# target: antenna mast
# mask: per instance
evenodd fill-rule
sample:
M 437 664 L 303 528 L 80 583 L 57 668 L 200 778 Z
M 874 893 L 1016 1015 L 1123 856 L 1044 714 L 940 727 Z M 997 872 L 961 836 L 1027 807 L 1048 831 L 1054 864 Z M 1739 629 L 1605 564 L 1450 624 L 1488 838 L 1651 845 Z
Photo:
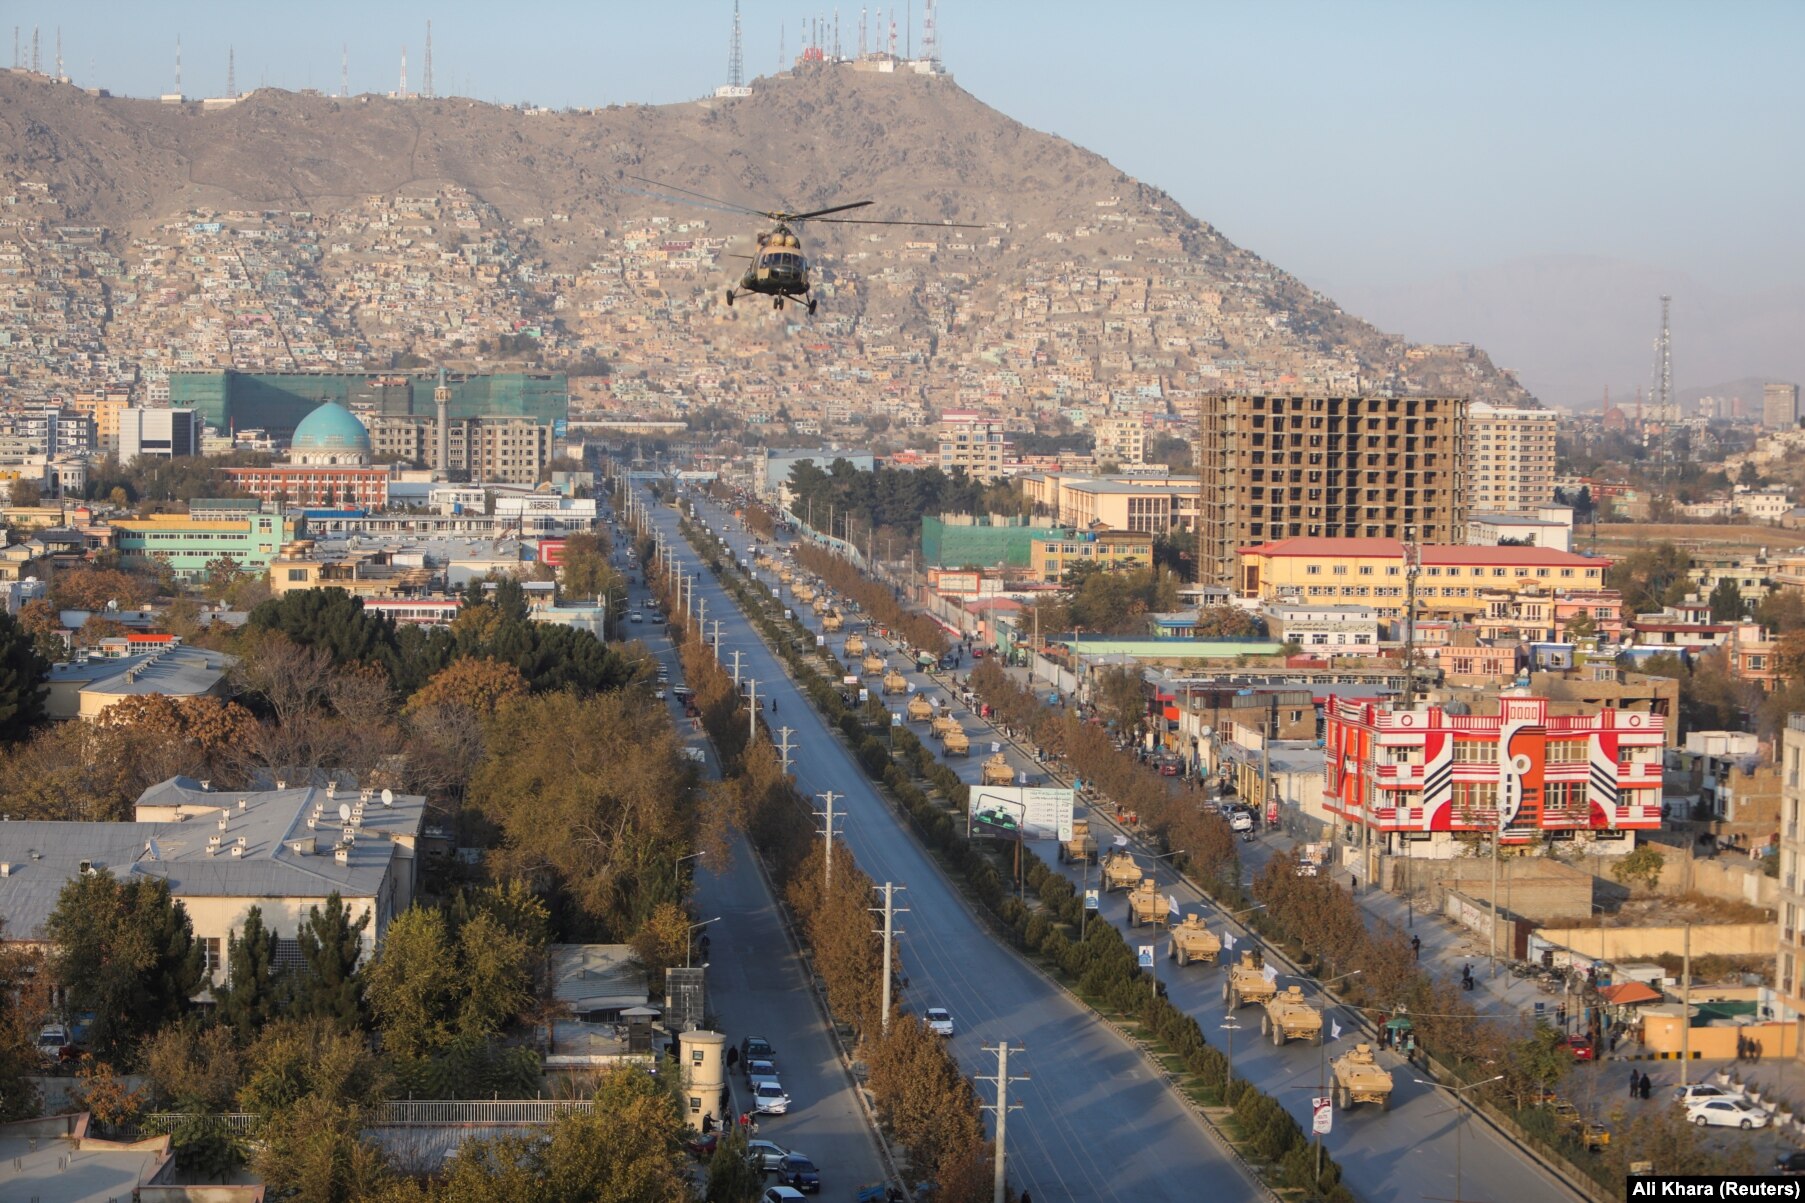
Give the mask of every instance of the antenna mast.
M 867 38 L 867 8 L 861 7 L 859 27 L 858 55 L 861 60 L 866 56 L 868 43 Z M 16 52 L 16 27 L 15 30 L 15 58 L 17 57 Z
M 34 74 L 40 73 L 40 38 L 39 27 L 34 25 L 32 42 L 31 69 Z
M 397 97 L 404 100 L 408 96 L 407 81 L 407 53 L 404 45 L 401 49 L 399 85 Z
M 923 38 L 923 58 L 938 70 L 939 60 L 935 14 L 935 0 L 925 0 L 924 5 Z
M 182 93 L 182 79 L 181 46 L 179 34 L 176 39 L 175 50 L 175 92 L 179 97 Z M 34 59 L 35 57 L 35 30 L 34 32 Z
M 60 83 L 64 78 L 64 71 L 61 32 L 59 25 L 56 30 L 56 66 L 55 77 Z
M 1672 389 L 1670 322 L 1670 295 L 1662 295 L 1661 300 L 1661 326 L 1657 347 L 1657 381 L 1656 412 L 1662 423 L 1661 443 L 1659 451 L 1660 468 L 1663 478 L 1668 474 L 1672 428 L 1677 416 L 1673 411 L 1675 406 Z
M 424 57 L 422 87 L 422 96 L 427 99 L 432 99 L 433 93 L 432 38 L 432 24 L 429 19 L 426 23 L 426 37 Z
M 348 98 L 349 93 L 348 72 L 348 43 L 341 43 L 341 77 L 340 98 Z
M 235 47 L 229 46 L 228 51 L 228 74 L 226 84 L 226 98 L 231 99 L 236 98 L 237 94 L 235 84 Z
M 729 85 L 736 88 L 743 86 L 742 39 L 742 33 L 739 1 L 735 0 L 729 58 Z

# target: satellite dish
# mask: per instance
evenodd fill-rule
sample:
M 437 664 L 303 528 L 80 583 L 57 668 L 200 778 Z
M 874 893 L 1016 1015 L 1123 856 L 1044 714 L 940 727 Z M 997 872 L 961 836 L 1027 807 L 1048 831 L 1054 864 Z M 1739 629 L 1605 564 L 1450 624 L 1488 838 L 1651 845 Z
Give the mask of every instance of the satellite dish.
M 351 807 L 346 803 L 340 803 L 338 809 L 338 814 L 341 822 L 347 822 L 351 814 Z
M 394 795 L 392 789 L 388 788 L 384 788 L 381 793 L 380 797 L 382 802 L 385 807 L 393 805 L 394 799 Z

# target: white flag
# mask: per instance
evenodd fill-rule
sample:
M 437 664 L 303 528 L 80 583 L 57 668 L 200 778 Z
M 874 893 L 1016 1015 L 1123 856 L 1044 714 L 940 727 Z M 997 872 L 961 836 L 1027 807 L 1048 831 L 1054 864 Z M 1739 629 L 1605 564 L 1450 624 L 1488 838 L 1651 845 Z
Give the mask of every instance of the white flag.
M 1128 842 L 1125 835 L 1117 834 L 1114 840 L 1114 845 L 1118 847 L 1123 847 L 1127 846 Z
M 1336 1022 L 1331 1019 L 1331 1041 L 1340 1039 L 1342 1032 L 1341 1026 Z
M 1225 950 L 1232 951 L 1236 943 L 1236 937 L 1225 929 L 1223 940 L 1223 946 Z
M 1276 983 L 1277 973 L 1274 967 L 1268 965 L 1263 967 L 1262 971 L 1262 975 L 1265 981 L 1270 984 Z
M 1175 895 L 1169 897 L 1169 912 L 1172 917 L 1177 918 L 1181 915 L 1180 908 Z

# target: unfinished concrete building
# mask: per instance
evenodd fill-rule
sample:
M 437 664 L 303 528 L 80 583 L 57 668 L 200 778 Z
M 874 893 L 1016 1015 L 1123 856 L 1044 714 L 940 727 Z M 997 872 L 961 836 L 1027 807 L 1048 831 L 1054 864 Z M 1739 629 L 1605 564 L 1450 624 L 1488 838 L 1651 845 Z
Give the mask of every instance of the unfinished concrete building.
M 1446 397 L 1387 397 L 1261 396 L 1243 394 L 1208 397 L 1202 404 L 1200 455 L 1199 581 L 1233 587 L 1238 547 L 1296 537 L 1389 538 L 1427 543 L 1462 543 L 1467 511 L 1466 400 Z

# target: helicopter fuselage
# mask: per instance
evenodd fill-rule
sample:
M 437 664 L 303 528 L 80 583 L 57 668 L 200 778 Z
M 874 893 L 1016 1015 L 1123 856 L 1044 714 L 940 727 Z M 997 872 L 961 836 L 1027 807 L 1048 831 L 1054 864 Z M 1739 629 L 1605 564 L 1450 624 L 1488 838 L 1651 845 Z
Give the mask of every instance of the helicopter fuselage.
M 783 297 L 804 297 L 810 290 L 807 258 L 797 250 L 790 248 L 763 249 L 742 275 L 739 288 L 746 292 Z

